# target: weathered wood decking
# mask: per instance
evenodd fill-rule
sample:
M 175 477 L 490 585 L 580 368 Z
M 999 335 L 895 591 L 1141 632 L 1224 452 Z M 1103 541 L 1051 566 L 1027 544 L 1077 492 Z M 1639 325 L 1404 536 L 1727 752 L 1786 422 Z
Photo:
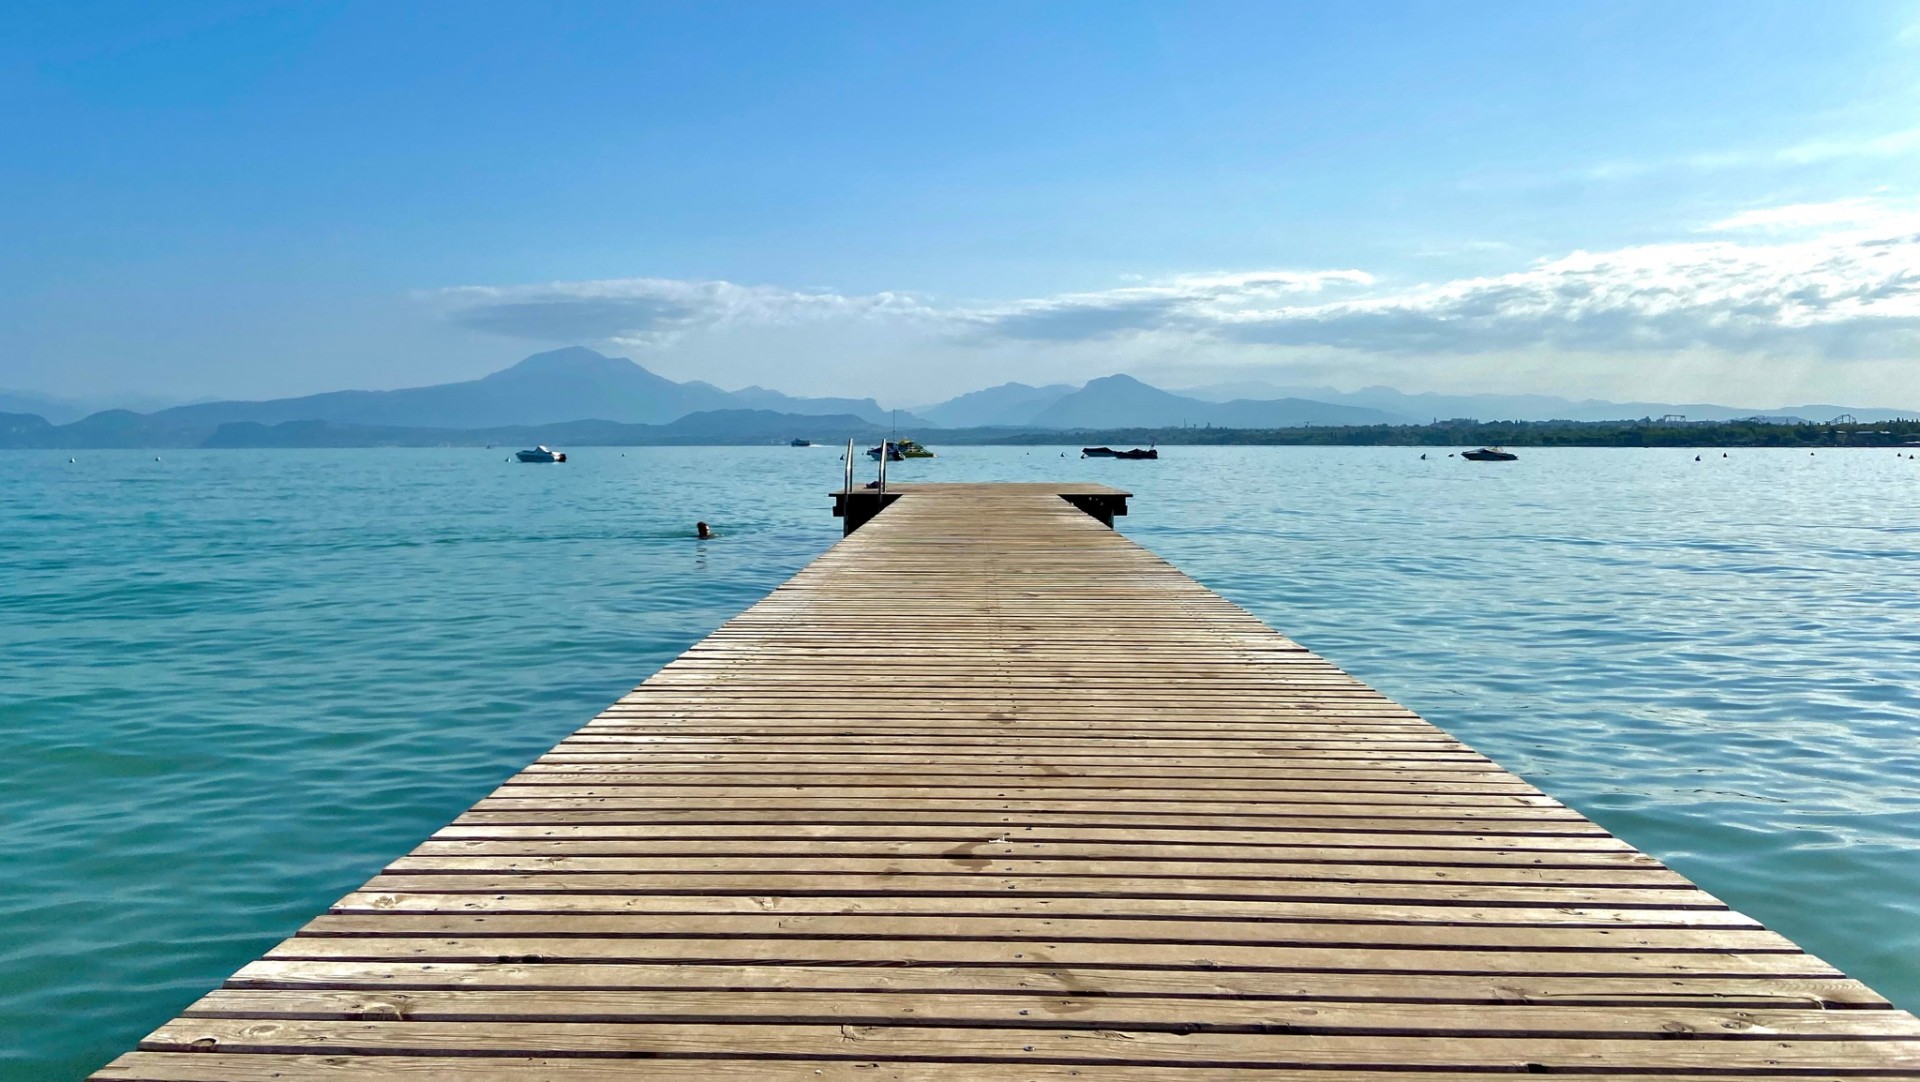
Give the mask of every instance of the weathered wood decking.
M 112 1080 L 279 1080 L 950 1079 L 1384 1078 L 1431 1082 L 1495 1071 L 1545 1071 L 1616 1079 L 1920 1076 L 1920 1023 L 1051 495 L 1010 485 L 915 491 L 616 704 L 477 806 L 98 1074 Z

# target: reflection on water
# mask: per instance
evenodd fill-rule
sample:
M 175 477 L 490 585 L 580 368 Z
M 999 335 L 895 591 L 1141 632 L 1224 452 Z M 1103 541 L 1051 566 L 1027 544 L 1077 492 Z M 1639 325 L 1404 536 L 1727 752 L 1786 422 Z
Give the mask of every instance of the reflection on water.
M 842 480 L 835 449 L 578 449 L 564 466 L 503 465 L 490 451 L 168 452 L 13 452 L 0 457 L 0 868 L 0 1077 L 72 1079 L 120 1050 L 448 819 L 665 661 L 787 577 L 839 536 L 825 494 Z M 1167 448 L 1160 462 L 1060 459 L 1056 449 L 939 448 L 942 458 L 893 464 L 894 479 L 1090 479 L 1121 483 L 1139 493 L 1121 529 L 1270 622 L 1908 1006 L 1920 1006 L 1920 635 L 1913 596 L 1920 559 L 1920 463 L 1884 452 L 1733 451 L 1728 459 L 1674 450 L 1523 451 L 1518 464 L 1479 464 L 1382 448 Z M 722 534 L 708 543 L 689 537 L 698 518 Z

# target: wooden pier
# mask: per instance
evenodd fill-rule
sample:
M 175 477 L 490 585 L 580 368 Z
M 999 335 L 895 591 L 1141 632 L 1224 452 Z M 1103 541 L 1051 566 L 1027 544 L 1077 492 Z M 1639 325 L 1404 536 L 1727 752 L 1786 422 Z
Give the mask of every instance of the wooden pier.
M 1920 1022 L 1186 577 L 1044 486 L 942 486 L 906 490 L 871 521 L 437 833 L 95 1076 L 123 1082 L 674 1080 L 1143 1080 L 1265 1078 L 1434 1082 L 1529 1071 L 1620 1080 L 1920 1077 Z

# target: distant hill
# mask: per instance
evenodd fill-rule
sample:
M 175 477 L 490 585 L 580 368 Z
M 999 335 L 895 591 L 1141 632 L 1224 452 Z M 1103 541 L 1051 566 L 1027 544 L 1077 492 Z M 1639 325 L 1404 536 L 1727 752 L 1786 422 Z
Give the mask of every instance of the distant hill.
M 513 366 L 477 380 L 389 391 L 352 390 L 257 402 L 212 402 L 160 411 L 152 416 L 166 423 L 212 427 L 231 422 L 277 423 L 315 420 L 358 425 L 471 429 L 597 418 L 633 423 L 663 423 L 690 412 L 734 405 L 725 392 L 702 383 L 681 384 L 659 376 L 624 358 L 609 358 L 591 350 L 575 347 L 530 356 Z
M 1241 428 L 1275 428 L 1309 424 L 1367 425 L 1404 423 L 1406 418 L 1380 410 L 1295 398 L 1209 402 L 1160 390 L 1129 376 L 1117 375 L 1089 381 L 1082 389 L 1061 398 L 1035 415 L 1030 422 L 1033 427 L 1064 429 L 1201 426 Z
M 794 397 L 775 390 L 753 386 L 727 393 L 735 406 L 749 409 L 799 415 L 852 415 L 876 424 L 891 425 L 896 422 L 903 426 L 923 427 L 938 423 L 905 410 L 888 410 L 872 399 Z
M 1031 424 L 1039 413 L 1078 389 L 1073 386 L 1063 384 L 1035 387 L 1014 381 L 994 387 L 965 394 L 930 407 L 916 407 L 914 412 L 936 424 L 948 427 L 1024 426 Z
M 150 411 L 168 408 L 183 403 L 181 398 L 136 394 L 115 395 L 109 398 L 87 401 L 71 399 L 27 391 L 0 391 L 0 412 L 40 416 L 53 424 L 65 424 L 95 413 L 110 410 Z
M 30 392 L 0 391 L 0 415 L 27 416 L 37 416 L 55 424 L 63 424 L 79 418 L 90 412 L 78 403 Z
M 745 408 L 771 409 L 792 414 L 856 414 L 878 424 L 885 412 L 871 400 L 798 398 L 756 387 L 733 393 L 700 381 L 677 382 L 654 373 L 628 359 L 609 357 L 580 346 L 532 355 L 510 367 L 477 380 L 387 391 L 349 390 L 276 400 L 211 402 L 166 409 L 151 415 L 165 426 L 209 429 L 228 423 L 247 422 L 267 425 L 314 420 L 351 425 L 467 430 L 553 423 L 591 418 L 630 424 L 664 424 L 693 412 Z
M 39 415 L 0 414 L 0 447 L 77 448 L 140 448 L 197 446 L 210 434 L 211 426 L 184 425 L 156 420 L 153 416 L 122 410 L 106 410 L 64 425 L 55 425 Z
M 1822 423 L 1849 413 L 1863 422 L 1910 418 L 1920 414 L 1920 410 L 1809 404 L 1774 407 L 1735 407 L 1703 403 L 1619 402 L 1595 399 L 1575 400 L 1547 395 L 1446 395 L 1427 393 L 1409 394 L 1381 385 L 1347 393 L 1324 387 L 1296 387 L 1251 380 L 1182 389 L 1179 393 L 1204 400 L 1265 399 L 1300 396 L 1326 402 L 1382 410 L 1422 422 L 1438 419 L 1611 421 L 1679 415 L 1694 421 L 1738 420 L 1756 416 L 1803 419 Z
M 650 426 L 654 443 L 784 443 L 797 436 L 825 444 L 842 443 L 851 437 L 864 442 L 881 438 L 888 427 L 853 413 L 815 415 L 790 413 L 767 410 L 727 409 L 689 414 L 666 425 Z
M 38 416 L 0 413 L 0 448 L 285 448 L 485 446 L 516 448 L 543 443 L 558 447 L 579 446 L 782 444 L 797 435 L 830 445 L 849 440 L 876 441 L 887 429 L 853 414 L 807 415 L 737 409 L 695 412 L 661 425 L 640 425 L 601 420 L 576 420 L 551 424 L 462 429 L 360 424 L 307 419 L 270 424 L 248 421 L 223 423 L 208 429 L 167 424 L 149 416 L 120 411 L 99 414 L 68 425 L 54 426 Z
M 57 427 L 40 415 L 31 413 L 0 412 L 0 447 L 45 447 L 58 445 L 46 442 Z

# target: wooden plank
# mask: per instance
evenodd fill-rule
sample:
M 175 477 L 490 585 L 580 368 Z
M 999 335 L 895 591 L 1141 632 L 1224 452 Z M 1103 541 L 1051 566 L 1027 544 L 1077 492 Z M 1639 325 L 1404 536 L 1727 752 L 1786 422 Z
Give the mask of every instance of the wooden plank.
M 1356 902 L 1135 898 L 1116 908 L 1111 897 L 1088 899 L 1021 896 L 957 897 L 830 895 L 722 895 L 490 894 L 357 891 L 338 900 L 329 913 L 458 912 L 581 914 L 604 913 L 691 913 L 932 915 L 948 917 L 975 915 L 1011 916 L 1036 914 L 1094 920 L 1182 919 L 1242 923 L 1312 920 L 1356 924 L 1389 922 L 1406 925 L 1560 925 L 1582 927 L 1652 927 L 1757 928 L 1752 918 L 1727 909 L 1642 909 L 1567 906 L 1501 907 L 1431 906 L 1385 902 Z
M 799 760 L 778 756 L 755 755 L 708 759 L 694 763 L 660 762 L 659 757 L 633 756 L 611 761 L 576 762 L 542 759 L 511 780 L 514 784 L 579 783 L 584 775 L 595 775 L 585 783 L 709 784 L 739 780 L 760 784 L 814 784 L 831 781 L 904 778 L 913 780 L 954 779 L 993 785 L 989 779 L 1022 778 L 1053 784 L 1112 778 L 1116 784 L 1177 783 L 1206 788 L 1233 782 L 1418 781 L 1466 784 L 1525 785 L 1488 764 L 1451 762 L 1399 764 L 1340 760 L 1299 763 L 1287 766 L 1140 765 L 1136 762 L 1069 767 L 1043 761 L 986 763 L 930 762 L 855 763 Z
M 1132 882 L 1150 880 L 1291 882 L 1325 880 L 1359 883 L 1452 883 L 1694 889 L 1685 879 L 1661 866 L 1587 868 L 1496 865 L 1373 864 L 1361 862 L 1298 862 L 1088 861 L 1049 856 L 1008 857 L 969 851 L 932 858 L 905 857 L 893 855 L 829 856 L 730 855 L 674 856 L 475 855 L 467 856 L 414 855 L 397 859 L 388 867 L 388 875 L 429 875 L 438 873 L 590 875 L 594 874 L 819 876 L 840 875 L 1091 878 L 1116 877 Z
M 886 915 L 869 911 L 848 915 L 806 915 L 789 911 L 727 914 L 618 915 L 485 913 L 417 913 L 406 909 L 318 916 L 300 930 L 301 937 L 589 937 L 616 940 L 716 937 L 738 938 L 885 939 L 904 941 L 984 941 L 1177 944 L 1263 947 L 1362 943 L 1380 947 L 1432 947 L 1572 951 L 1741 951 L 1796 954 L 1793 944 L 1767 929 L 1600 927 L 1517 924 L 1457 925 L 1382 919 L 1329 922 L 1140 920 L 1067 916 Z
M 182 1017 L 446 1022 L 508 1020 L 705 1024 L 732 1022 L 807 1025 L 967 1025 L 1027 1028 L 1061 1022 L 1080 1028 L 1174 1031 L 1203 1027 L 1217 1030 L 1282 1028 L 1297 1033 L 1365 1035 L 1459 1035 L 1512 1037 L 1532 1034 L 1667 1038 L 1687 1033 L 1711 1040 L 1768 1037 L 1920 1038 L 1920 1021 L 1898 1011 L 1844 1012 L 1798 1009 L 1757 1010 L 1674 1006 L 1616 1008 L 1608 1011 L 1539 1005 L 1382 1005 L 1313 1000 L 1200 1000 L 1176 997 L 1111 997 L 1095 999 L 1044 992 L 1007 995 L 901 993 L 857 998 L 820 991 L 747 991 L 721 997 L 702 991 L 427 990 L 405 993 L 298 990 L 217 990 L 187 1008 Z
M 318 1079 L 330 1082 L 385 1082 L 397 1078 L 431 1079 L 435 1082 L 632 1082 L 637 1076 L 633 1060 L 618 1058 L 553 1057 L 395 1056 L 361 1057 L 322 1055 L 132 1053 L 94 1076 L 107 1082 L 285 1082 L 289 1079 Z M 645 1061 L 643 1077 L 651 1082 L 692 1082 L 779 1077 L 828 1082 L 1087 1082 L 1091 1076 L 1083 1067 L 1034 1063 L 1001 1064 L 882 1061 L 858 1058 L 828 1059 L 783 1058 L 776 1063 L 750 1058 L 651 1059 Z M 1144 1066 L 1101 1064 L 1099 1082 L 1164 1082 L 1173 1077 L 1237 1082 L 1254 1079 L 1294 1082 L 1354 1082 L 1355 1073 L 1345 1070 Z M 1612 1082 L 1726 1082 L 1729 1075 L 1664 1072 L 1581 1074 L 1575 1076 Z M 1484 1071 L 1396 1071 L 1393 1082 L 1486 1082 Z
M 536 839 L 506 840 L 431 839 L 415 849 L 414 856 L 500 856 L 529 857 L 606 856 L 654 859 L 664 857 L 793 858 L 851 857 L 963 859 L 970 862 L 1003 859 L 1150 862 L 1176 859 L 1243 863 L 1308 861 L 1329 864 L 1432 864 L 1456 867 L 1520 865 L 1559 868 L 1655 868 L 1658 862 L 1636 851 L 1615 849 L 1596 852 L 1449 847 L 1403 849 L 1380 845 L 1340 847 L 1313 845 L 1240 846 L 1139 843 L 1035 842 L 1028 839 L 978 839 L 950 842 L 859 840 L 836 846 L 817 837 L 781 843 L 769 840 L 673 841 L 645 842 L 546 836 Z
M 183 1018 L 164 1024 L 140 1044 L 143 1050 L 293 1053 L 323 1047 L 337 1054 L 433 1055 L 437 1054 L 674 1056 L 699 1058 L 794 1056 L 1055 1063 L 1363 1069 L 1383 1063 L 1433 1069 L 1577 1070 L 1604 1067 L 1715 1069 L 1742 1062 L 1788 1072 L 1827 1071 L 1869 1062 L 1884 1073 L 1920 1071 L 1920 1040 L 1752 1039 L 1626 1039 L 1563 1035 L 1441 1038 L 1226 1032 L 1213 1028 L 1197 1030 L 944 1027 L 896 1025 L 764 1025 L 745 1020 L 723 1025 L 688 1023 L 635 1024 L 492 1020 L 477 1024 L 415 1021 Z
M 1611 1081 L 1920 1076 L 1920 1022 L 1089 518 L 1048 485 L 915 486 L 870 522 L 388 867 L 94 1077 L 122 1082 L 359 1082 L 404 1076 L 472 1082 L 627 1079 L 1102 1080 L 1285 1078 L 1293 1082 L 1463 1082 L 1491 1071 L 1548 1071 Z
M 723 963 L 558 963 L 517 960 L 479 962 L 262 959 L 242 968 L 227 984 L 236 988 L 453 989 L 685 989 L 738 992 L 759 989 L 802 989 L 875 994 L 905 991 L 1002 994 L 1067 993 L 1092 999 L 1119 996 L 1330 1000 L 1408 1004 L 1534 1004 L 1600 1007 L 1639 1005 L 1723 1006 L 1762 1009 L 1803 1007 L 1844 1011 L 1886 1009 L 1886 1002 L 1859 983 L 1835 976 L 1795 978 L 1678 974 L 1650 981 L 1641 976 L 1506 974 L 1482 975 L 1395 973 L 1234 971 L 1199 967 L 1164 969 L 1105 967 L 1096 972 L 1035 965 L 997 966 L 908 965 L 869 966 Z
M 637 811 L 588 806 L 563 809 L 478 807 L 459 816 L 461 824 L 728 824 L 943 824 L 1014 830 L 1045 826 L 1109 829 L 1133 828 L 1200 831 L 1213 827 L 1233 831 L 1368 830 L 1414 834 L 1525 834 L 1543 837 L 1602 835 L 1605 831 L 1576 814 L 1488 814 L 1480 809 L 1447 808 L 1444 814 L 1391 815 L 1376 811 L 1366 814 L 1179 815 L 1160 810 L 1149 812 L 1108 812 L 1098 815 L 1065 814 L 1061 811 L 975 807 L 941 809 L 895 808 L 878 811 L 839 807 L 783 807 L 757 809 L 668 807 Z
M 859 841 L 888 844 L 915 840 L 964 844 L 1033 844 L 1049 842 L 1151 846 L 1176 845 L 1197 856 L 1216 848 L 1249 846 L 1278 847 L 1299 846 L 1541 852 L 1568 855 L 1587 852 L 1638 852 L 1623 841 L 1603 832 L 1537 834 L 1475 832 L 1453 833 L 1350 829 L 1345 831 L 1311 830 L 1236 830 L 1203 825 L 1158 829 L 1050 825 L 1021 827 L 1017 830 L 944 825 L 831 823 L 704 824 L 655 823 L 614 825 L 563 822 L 540 825 L 498 825 L 461 820 L 435 833 L 432 841 L 462 839 L 485 840 L 537 839 L 652 840 L 662 843 L 742 839 L 776 840 Z
M 1449 883 L 1433 878 L 1361 881 L 1334 877 L 1283 881 L 1263 878 L 1219 879 L 1190 877 L 1144 880 L 1121 875 L 1076 877 L 1063 875 L 1002 876 L 971 874 L 844 873 L 810 879 L 798 876 L 776 878 L 760 872 L 607 873 L 523 872 L 386 873 L 370 879 L 363 890 L 386 893 L 451 892 L 483 893 L 692 894 L 736 893 L 757 896 L 832 894 L 963 896 L 1027 894 L 1058 897 L 1103 898 L 1206 898 L 1248 900 L 1348 901 L 1365 900 L 1429 905 L 1627 907 L 1651 908 L 1724 907 L 1716 898 L 1695 888 L 1591 885 Z
M 446 962 L 529 959 L 558 964 L 632 962 L 888 965 L 906 960 L 927 965 L 1045 965 L 1081 968 L 1120 964 L 1148 968 L 1191 967 L 1285 971 L 1358 969 L 1369 972 L 1462 975 L 1517 974 L 1665 977 L 1690 975 L 1807 978 L 1839 976 L 1833 968 L 1805 954 L 1755 951 L 1621 951 L 1495 947 L 1486 949 L 1407 946 L 1358 938 L 1353 943 L 1324 946 L 1217 944 L 1030 942 L 859 939 L 813 940 L 800 937 L 749 938 L 553 937 L 398 935 L 354 937 L 295 936 L 268 950 L 269 959 Z M 1082 976 L 1090 988 L 1099 989 L 1097 976 Z

